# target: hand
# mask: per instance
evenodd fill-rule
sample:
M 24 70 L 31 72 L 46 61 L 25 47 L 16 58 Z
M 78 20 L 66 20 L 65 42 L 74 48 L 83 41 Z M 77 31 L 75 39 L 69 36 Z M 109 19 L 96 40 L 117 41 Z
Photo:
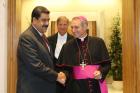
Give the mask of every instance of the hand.
M 66 76 L 63 72 L 59 72 L 58 74 L 57 81 L 62 84 L 64 85 L 66 81 Z
M 101 77 L 101 72 L 97 70 L 92 74 L 94 74 L 94 78 L 97 79 L 101 79 L 102 75 Z

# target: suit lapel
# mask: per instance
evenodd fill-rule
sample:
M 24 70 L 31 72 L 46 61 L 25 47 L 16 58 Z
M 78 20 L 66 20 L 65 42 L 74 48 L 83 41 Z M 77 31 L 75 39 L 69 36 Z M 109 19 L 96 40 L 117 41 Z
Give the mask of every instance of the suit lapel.
M 53 57 L 52 49 L 50 47 L 50 53 L 49 51 L 46 47 L 46 46 L 42 38 L 34 27 L 31 26 L 31 30 L 38 42 L 39 43 L 41 43 L 38 45 L 42 46 L 42 49 L 47 52 L 44 52 L 47 54 L 48 58 L 54 58 Z M 51 57 L 49 57 L 49 56 L 50 56 Z
M 69 34 L 67 32 L 67 41 L 69 41 L 71 39 Z
M 74 38 L 73 36 L 68 33 L 67 34 L 67 41 L 68 41 Z
M 56 48 L 57 41 L 58 37 L 58 31 L 54 36 L 54 45 L 55 43 L 54 48 Z M 55 51 L 54 50 L 54 52 L 55 52 Z

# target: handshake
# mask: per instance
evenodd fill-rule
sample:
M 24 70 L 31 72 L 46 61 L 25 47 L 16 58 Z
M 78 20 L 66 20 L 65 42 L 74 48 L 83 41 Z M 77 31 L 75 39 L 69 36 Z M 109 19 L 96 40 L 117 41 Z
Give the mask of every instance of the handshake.
M 66 76 L 63 72 L 59 72 L 58 74 L 57 81 L 63 85 L 65 85 L 66 80 Z

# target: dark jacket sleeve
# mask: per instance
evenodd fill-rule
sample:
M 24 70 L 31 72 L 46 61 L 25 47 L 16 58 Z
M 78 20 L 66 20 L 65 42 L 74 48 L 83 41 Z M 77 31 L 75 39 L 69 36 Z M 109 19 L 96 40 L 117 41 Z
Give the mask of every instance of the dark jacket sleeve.
M 102 74 L 102 79 L 104 80 L 109 71 L 111 67 L 111 64 L 108 52 L 105 44 L 103 40 L 101 39 L 100 38 L 99 45 L 100 57 L 103 62 L 102 62 L 100 66 L 100 70 Z
M 25 66 L 26 66 L 27 70 L 31 72 L 36 75 L 37 75 L 42 78 L 47 79 L 49 81 L 56 81 L 57 76 L 57 72 L 54 71 L 52 67 L 48 66 L 50 65 L 46 63 L 48 62 L 42 62 L 41 57 L 41 55 L 39 55 L 38 50 L 38 48 L 36 44 L 32 39 L 30 36 L 21 36 L 20 40 L 19 41 L 18 48 L 18 52 L 20 59 L 24 60 L 22 61 Z M 47 59 L 46 61 L 48 61 Z

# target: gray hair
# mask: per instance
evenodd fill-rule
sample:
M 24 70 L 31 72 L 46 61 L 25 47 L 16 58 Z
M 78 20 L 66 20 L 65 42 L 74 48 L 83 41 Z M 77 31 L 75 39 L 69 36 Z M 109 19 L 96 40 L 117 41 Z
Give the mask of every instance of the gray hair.
M 86 18 L 83 16 L 75 16 L 77 17 L 73 17 L 72 20 L 76 20 L 77 19 L 81 21 L 81 26 L 85 26 L 84 25 L 88 26 L 88 22 Z

